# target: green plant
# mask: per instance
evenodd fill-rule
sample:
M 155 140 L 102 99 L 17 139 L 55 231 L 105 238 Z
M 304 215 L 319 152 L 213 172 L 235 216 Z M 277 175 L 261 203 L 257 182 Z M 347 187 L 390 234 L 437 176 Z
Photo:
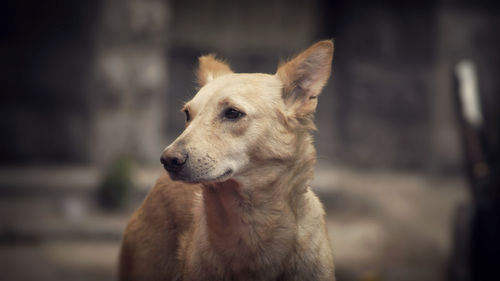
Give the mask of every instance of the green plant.
M 105 172 L 98 190 L 99 201 L 102 207 L 109 209 L 118 209 L 124 207 L 128 197 L 133 187 L 133 183 L 132 170 L 133 162 L 127 157 L 122 156 L 113 161 L 108 167 Z

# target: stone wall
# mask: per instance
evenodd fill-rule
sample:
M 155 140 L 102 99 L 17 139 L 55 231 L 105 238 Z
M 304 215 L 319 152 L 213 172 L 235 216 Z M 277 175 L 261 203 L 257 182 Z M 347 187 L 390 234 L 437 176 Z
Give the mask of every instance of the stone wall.
M 5 164 L 69 164 L 105 164 L 118 155 L 127 154 L 143 163 L 156 162 L 163 145 L 164 111 L 167 82 L 167 63 L 164 57 L 169 47 L 167 38 L 169 11 L 167 1 L 156 0 L 54 1 L 13 1 L 6 5 L 4 16 L 6 36 L 2 45 L 2 83 L 4 88 L 0 108 L 0 128 L 2 135 L 0 142 L 0 163 Z
M 430 1 L 422 1 L 417 4 L 404 4 L 391 1 L 351 1 L 343 5 L 329 3 L 325 9 L 325 33 L 334 35 L 337 39 L 336 57 L 334 67 L 334 81 L 332 88 L 334 94 L 328 105 L 332 109 L 329 117 L 332 135 L 330 151 L 333 158 L 340 161 L 371 168 L 423 169 L 429 165 L 432 144 L 431 137 L 433 96 L 441 93 L 435 93 L 433 77 L 435 54 L 435 8 Z
M 144 163 L 156 163 L 164 145 L 163 141 L 167 90 L 167 63 L 165 55 L 168 49 L 167 31 L 169 11 L 164 0 L 108 0 L 103 2 L 99 23 L 99 28 L 96 32 L 95 49 L 92 66 L 92 82 L 88 92 L 93 98 L 90 144 L 92 148 L 89 155 L 92 162 L 104 162 L 121 154 L 129 155 Z
M 156 163 L 159 152 L 182 131 L 184 115 L 178 112 L 183 103 L 195 94 L 194 72 L 199 54 L 215 53 L 229 61 L 236 72 L 275 72 L 277 64 L 320 39 L 335 38 L 336 46 L 332 78 L 321 96 L 316 118 L 319 130 L 316 137 L 320 160 L 369 168 L 410 169 L 441 171 L 458 171 L 461 166 L 460 143 L 453 106 L 452 69 L 458 59 L 466 55 L 481 62 L 484 89 L 491 93 L 495 92 L 494 75 L 489 69 L 495 62 L 487 55 L 495 52 L 494 38 L 487 39 L 488 31 L 494 31 L 494 16 L 482 17 L 487 13 L 494 15 L 496 10 L 488 10 L 489 0 L 466 6 L 464 1 L 441 0 L 406 3 L 386 0 L 380 1 L 272 0 L 236 1 L 152 0 L 58 1 L 53 0 L 43 3 L 10 3 L 5 18 L 8 37 L 2 53 L 5 63 L 0 66 L 5 89 L 0 107 L 0 128 L 4 136 L 0 140 L 0 163 L 105 163 L 119 154 L 128 154 L 144 163 Z

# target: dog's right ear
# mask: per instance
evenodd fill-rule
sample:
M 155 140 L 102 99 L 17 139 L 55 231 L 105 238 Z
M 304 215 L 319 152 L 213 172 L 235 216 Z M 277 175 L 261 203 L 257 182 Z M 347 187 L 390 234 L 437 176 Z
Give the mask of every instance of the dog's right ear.
M 228 64 L 227 64 L 221 60 L 216 59 L 214 54 L 210 54 L 203 56 L 199 57 L 199 66 L 197 72 L 197 76 L 198 86 L 202 87 L 209 82 L 213 80 L 217 77 L 227 74 L 233 73 Z

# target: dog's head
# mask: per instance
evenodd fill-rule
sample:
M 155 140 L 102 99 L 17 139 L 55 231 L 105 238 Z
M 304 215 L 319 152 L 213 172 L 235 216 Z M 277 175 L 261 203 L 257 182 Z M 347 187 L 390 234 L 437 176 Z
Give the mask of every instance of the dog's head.
M 317 104 L 317 97 L 330 76 L 331 63 L 333 55 L 333 41 L 320 41 L 290 61 L 279 67 L 277 73 L 273 75 L 257 73 L 253 74 L 234 74 L 228 65 L 211 55 L 199 57 L 198 82 L 201 88 L 192 100 L 186 103 L 183 109 L 186 116 L 186 127 L 183 133 L 162 152 L 161 161 L 173 180 L 182 180 L 188 182 L 219 182 L 240 175 L 257 166 L 276 164 L 294 158 L 301 135 L 314 128 L 311 120 Z

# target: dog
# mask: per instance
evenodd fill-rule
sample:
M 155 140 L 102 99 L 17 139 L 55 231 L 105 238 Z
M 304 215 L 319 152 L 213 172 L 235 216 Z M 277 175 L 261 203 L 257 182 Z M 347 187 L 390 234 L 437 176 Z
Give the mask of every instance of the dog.
M 200 56 L 197 77 L 200 88 L 196 95 L 182 109 L 186 116 L 185 130 L 162 152 L 161 161 L 166 171 L 158 180 L 137 211 L 132 216 L 123 235 L 120 257 L 119 277 L 121 281 L 178 280 L 186 281 L 251 280 L 335 280 L 333 258 L 325 221 L 325 213 L 321 203 L 309 187 L 316 160 L 316 154 L 311 133 L 315 128 L 313 117 L 320 93 L 330 76 L 334 48 L 331 39 L 314 44 L 291 60 L 279 66 L 275 75 L 256 73 L 233 73 L 228 64 L 212 55 Z

